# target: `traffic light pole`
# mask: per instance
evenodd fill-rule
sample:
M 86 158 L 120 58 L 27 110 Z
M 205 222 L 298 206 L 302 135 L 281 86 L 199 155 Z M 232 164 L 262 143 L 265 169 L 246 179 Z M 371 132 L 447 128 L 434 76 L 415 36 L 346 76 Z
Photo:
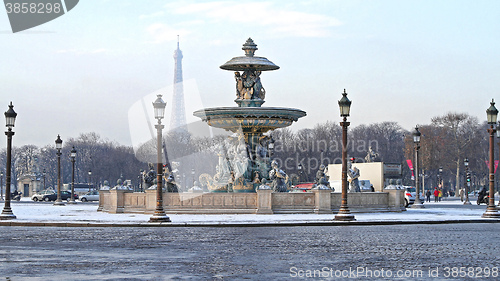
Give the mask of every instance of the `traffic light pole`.
M 464 205 L 471 205 L 471 202 L 469 200 L 469 195 L 468 197 L 469 191 L 471 178 L 470 174 L 468 170 L 468 166 L 466 166 L 466 176 L 465 193 L 465 198 Z

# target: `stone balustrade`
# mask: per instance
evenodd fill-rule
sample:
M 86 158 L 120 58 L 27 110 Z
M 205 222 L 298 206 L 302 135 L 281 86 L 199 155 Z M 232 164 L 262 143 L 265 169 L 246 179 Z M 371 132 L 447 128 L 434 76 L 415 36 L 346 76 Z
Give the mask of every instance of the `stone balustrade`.
M 166 213 L 191 214 L 262 214 L 285 213 L 314 213 L 321 214 L 336 213 L 340 207 L 341 199 L 341 193 L 328 190 L 315 190 L 311 192 L 287 193 L 276 193 L 269 190 L 259 190 L 255 193 L 163 193 L 164 208 Z M 113 213 L 153 213 L 156 205 L 156 190 L 148 190 L 144 193 L 127 190 L 101 190 L 98 211 Z M 402 190 L 388 190 L 384 192 L 365 192 L 348 194 L 348 204 L 351 212 L 398 212 L 405 211 L 404 202 L 404 195 Z

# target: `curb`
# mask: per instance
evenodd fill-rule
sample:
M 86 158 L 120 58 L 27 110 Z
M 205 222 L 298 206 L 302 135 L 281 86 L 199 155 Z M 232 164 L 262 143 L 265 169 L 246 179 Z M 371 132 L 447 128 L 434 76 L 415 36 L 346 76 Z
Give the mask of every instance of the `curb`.
M 150 223 L 146 222 L 142 223 L 94 223 L 72 222 L 27 222 L 5 221 L 0 221 L 0 226 L 25 227 L 286 227 L 309 226 L 366 226 L 389 225 L 413 225 L 436 224 L 452 224 L 475 223 L 500 223 L 500 219 L 476 219 L 472 220 L 445 220 L 437 221 L 433 220 L 421 221 L 354 221 L 348 222 L 326 221 L 296 222 L 276 222 L 264 223 L 260 222 L 254 223 L 226 223 L 222 222 L 216 223 Z

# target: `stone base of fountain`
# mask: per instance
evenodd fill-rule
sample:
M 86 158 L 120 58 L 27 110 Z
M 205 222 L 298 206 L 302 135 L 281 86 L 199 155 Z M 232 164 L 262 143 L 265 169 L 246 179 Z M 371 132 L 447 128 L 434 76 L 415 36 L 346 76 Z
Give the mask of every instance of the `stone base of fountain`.
M 337 214 L 341 204 L 341 193 L 327 190 L 315 190 L 308 192 L 291 192 L 281 193 L 266 189 L 258 189 L 257 192 L 251 193 L 218 192 L 202 193 L 193 192 L 179 193 L 163 192 L 163 208 L 167 214 L 283 214 L 287 213 L 304 214 L 333 214 Z M 156 190 L 146 190 L 146 192 L 134 192 L 130 190 L 100 190 L 99 209 L 105 212 L 114 213 L 138 213 L 153 214 L 156 208 Z M 404 194 L 402 190 L 387 190 L 387 192 L 363 192 L 349 194 L 349 208 L 352 213 L 365 212 L 398 212 L 405 211 L 404 202 Z

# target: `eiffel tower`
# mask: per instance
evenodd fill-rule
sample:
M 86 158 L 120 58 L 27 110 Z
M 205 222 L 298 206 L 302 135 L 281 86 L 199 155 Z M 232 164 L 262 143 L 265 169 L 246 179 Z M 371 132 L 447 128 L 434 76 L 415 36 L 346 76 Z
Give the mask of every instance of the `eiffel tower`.
M 179 47 L 179 35 L 178 37 L 177 48 L 174 52 L 174 56 L 175 64 L 173 96 L 172 101 L 172 108 L 170 124 L 170 131 L 180 131 L 187 132 L 186 118 L 184 100 L 183 84 L 182 69 L 182 59 L 183 57 L 182 52 Z

